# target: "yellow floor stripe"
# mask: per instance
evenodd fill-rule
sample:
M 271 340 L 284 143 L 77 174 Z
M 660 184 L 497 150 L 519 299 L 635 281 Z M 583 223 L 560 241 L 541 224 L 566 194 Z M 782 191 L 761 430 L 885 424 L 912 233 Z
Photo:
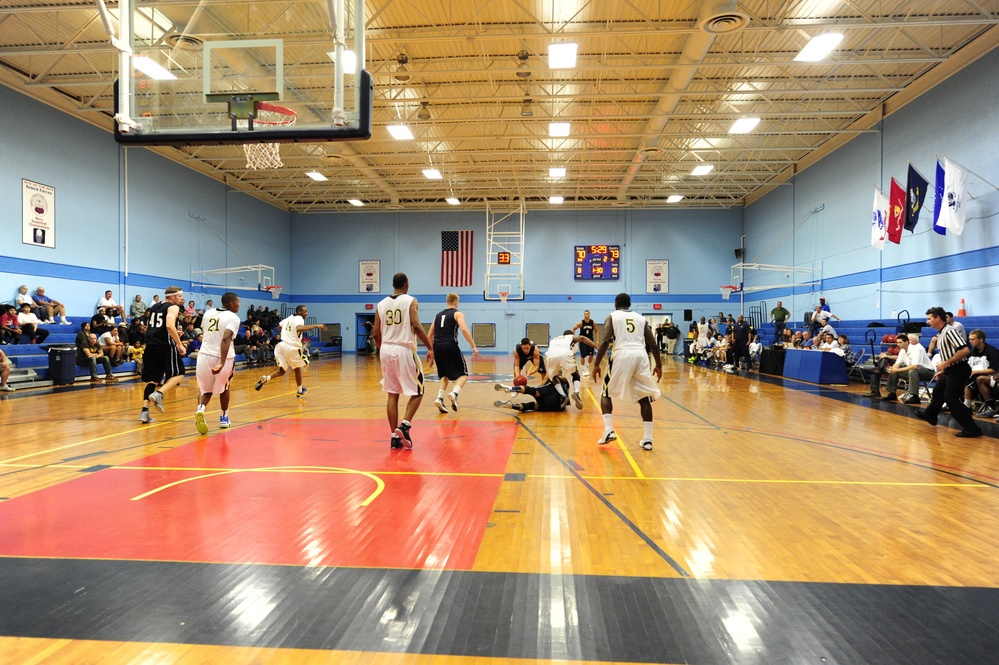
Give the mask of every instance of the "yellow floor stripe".
M 619 449 L 624 455 L 632 469 L 637 479 L 646 479 L 644 474 L 628 450 L 622 438 L 620 437 L 616 439 Z M 599 412 L 600 408 L 600 398 L 594 394 L 589 385 L 586 385 L 586 392 L 590 399 L 596 406 Z M 601 426 L 603 426 L 602 419 Z

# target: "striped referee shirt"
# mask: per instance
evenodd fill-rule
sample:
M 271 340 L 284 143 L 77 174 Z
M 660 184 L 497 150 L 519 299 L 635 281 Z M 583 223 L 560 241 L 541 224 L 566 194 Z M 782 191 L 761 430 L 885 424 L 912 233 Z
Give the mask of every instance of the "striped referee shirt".
M 941 356 L 941 362 L 946 362 L 956 353 L 967 345 L 959 330 L 950 325 L 945 325 L 940 333 L 937 347 Z

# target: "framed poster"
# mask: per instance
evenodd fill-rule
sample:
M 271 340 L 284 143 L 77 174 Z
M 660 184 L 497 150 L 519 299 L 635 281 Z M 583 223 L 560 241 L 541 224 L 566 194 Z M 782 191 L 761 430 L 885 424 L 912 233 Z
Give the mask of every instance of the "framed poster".
M 646 293 L 651 294 L 664 294 L 669 292 L 669 261 L 665 259 L 650 259 L 646 261 L 647 266 L 646 275 Z
M 22 179 L 22 243 L 31 245 L 50 248 L 55 248 L 55 191 L 54 187 Z
M 380 290 L 380 260 L 359 260 L 359 293 L 378 293 Z

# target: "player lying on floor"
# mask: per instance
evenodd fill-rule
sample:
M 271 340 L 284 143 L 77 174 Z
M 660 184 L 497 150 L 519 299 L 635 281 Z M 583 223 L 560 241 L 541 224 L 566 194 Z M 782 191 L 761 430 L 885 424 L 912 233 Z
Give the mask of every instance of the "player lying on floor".
M 570 397 L 570 389 L 568 381 L 560 376 L 554 376 L 551 381 L 536 388 L 526 385 L 507 386 L 502 384 L 495 384 L 494 390 L 526 395 L 534 399 L 529 401 L 517 402 L 509 400 L 498 400 L 493 403 L 495 407 L 508 407 L 522 412 L 539 411 L 565 411 L 569 403 Z

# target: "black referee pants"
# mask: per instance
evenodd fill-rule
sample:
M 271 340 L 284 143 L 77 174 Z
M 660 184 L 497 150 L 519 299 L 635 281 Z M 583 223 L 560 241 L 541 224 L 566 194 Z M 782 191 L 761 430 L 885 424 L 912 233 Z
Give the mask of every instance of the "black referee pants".
M 959 423 L 963 430 L 973 432 L 981 430 L 974 420 L 972 411 L 963 403 L 964 387 L 969 383 L 972 370 L 970 365 L 966 362 L 961 362 L 947 368 L 937 381 L 929 404 L 925 410 L 928 421 L 935 421 L 944 403 L 947 404 L 954 419 Z

